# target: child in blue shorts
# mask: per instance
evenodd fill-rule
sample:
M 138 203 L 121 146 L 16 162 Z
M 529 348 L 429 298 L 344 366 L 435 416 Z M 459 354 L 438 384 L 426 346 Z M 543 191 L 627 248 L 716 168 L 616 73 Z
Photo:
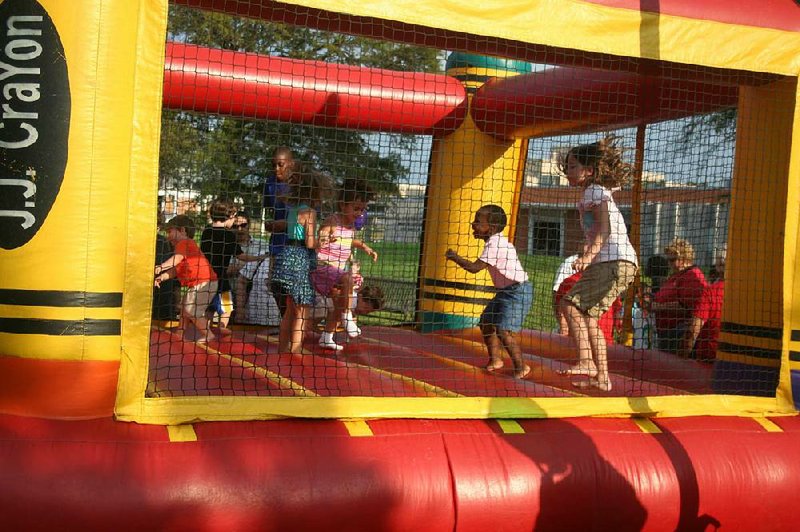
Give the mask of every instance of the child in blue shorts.
M 523 321 L 531 307 L 533 299 L 533 290 L 527 274 L 519 260 L 515 247 L 502 233 L 507 223 L 507 215 L 500 206 L 489 204 L 479 208 L 472 223 L 473 235 L 476 239 L 485 240 L 485 245 L 481 256 L 474 262 L 464 258 L 451 249 L 447 250 L 445 257 L 470 273 L 476 273 L 487 268 L 497 292 L 481 315 L 479 324 L 490 358 L 485 370 L 492 372 L 503 368 L 502 351 L 504 347 L 514 364 L 514 377 L 524 379 L 532 369 L 523 362 L 520 348 L 515 334 L 521 330 Z

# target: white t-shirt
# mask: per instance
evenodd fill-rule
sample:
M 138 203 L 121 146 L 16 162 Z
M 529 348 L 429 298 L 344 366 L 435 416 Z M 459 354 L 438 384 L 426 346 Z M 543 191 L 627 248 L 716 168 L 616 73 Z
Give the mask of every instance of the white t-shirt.
M 603 202 L 607 202 L 610 235 L 593 261 L 595 263 L 623 260 L 631 262 L 638 265 L 637 255 L 629 240 L 626 226 L 623 218 L 612 196 L 612 191 L 598 184 L 592 184 L 585 189 L 581 200 L 578 205 L 582 225 L 587 243 L 591 242 L 599 229 L 600 224 L 595 218 L 598 206 Z
M 572 266 L 579 256 L 580 255 L 575 254 L 567 257 L 562 263 L 557 271 L 555 278 L 554 277 L 553 291 L 556 292 L 559 288 L 563 281 L 575 273 Z
M 523 282 L 528 280 L 528 276 L 518 258 L 516 250 L 512 244 L 500 233 L 492 235 L 486 242 L 485 246 L 479 260 L 487 264 L 494 286 L 501 289 L 516 283 Z
M 268 326 L 275 326 L 280 324 L 281 319 L 280 312 L 274 298 L 266 284 L 269 277 L 269 260 L 248 262 L 240 272 L 240 275 L 254 282 L 246 304 L 243 322 Z

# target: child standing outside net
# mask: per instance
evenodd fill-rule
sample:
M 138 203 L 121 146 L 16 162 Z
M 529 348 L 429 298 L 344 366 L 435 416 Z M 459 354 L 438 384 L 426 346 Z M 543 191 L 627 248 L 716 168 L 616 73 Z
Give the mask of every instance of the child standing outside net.
M 300 170 L 291 183 L 290 192 L 286 199 L 287 205 L 287 238 L 284 246 L 275 258 L 275 264 L 271 282 L 271 288 L 279 306 L 283 305 L 286 310 L 283 314 L 280 325 L 278 349 L 280 353 L 301 353 L 305 328 L 311 318 L 311 308 L 315 301 L 315 293 L 310 280 L 310 273 L 316 267 L 317 229 L 317 209 L 330 193 L 330 180 L 322 174 Z
M 357 220 L 365 211 L 367 203 L 372 197 L 372 192 L 367 184 L 359 180 L 345 180 L 338 196 L 338 211 L 323 222 L 320 229 L 320 246 L 317 257 L 317 268 L 311 274 L 312 285 L 318 293 L 333 300 L 334 307 L 328 314 L 319 343 L 323 348 L 338 351 L 344 348 L 335 342 L 333 337 L 340 322 L 343 322 L 348 336 L 352 338 L 359 336 L 361 332 L 354 320 L 350 307 L 354 286 L 353 273 L 348 269 L 353 249 L 361 249 L 375 261 L 379 258 L 377 252 L 360 240 L 355 238 L 355 225 Z
M 628 237 L 626 225 L 611 192 L 629 182 L 632 174 L 632 166 L 622 161 L 622 151 L 616 144 L 616 137 L 608 136 L 598 142 L 572 147 L 558 164 L 572 186 L 584 188 L 578 207 L 585 238 L 583 251 L 573 264 L 574 271 L 584 272 L 580 279 L 561 301 L 561 308 L 567 318 L 570 334 L 578 349 L 579 359 L 577 364 L 561 373 L 567 375 L 587 376 L 589 381 L 580 380 L 573 383 L 578 388 L 594 387 L 602 391 L 610 391 L 612 386 L 609 378 L 606 341 L 598 323 L 600 317 L 634 280 L 638 267 L 637 255 Z
M 184 335 L 190 323 L 194 324 L 200 336 L 197 342 L 203 343 L 216 339 L 208 327 L 208 321 L 205 315 L 206 310 L 217 291 L 217 278 L 210 264 L 194 241 L 195 229 L 194 223 L 188 216 L 178 215 L 166 223 L 167 237 L 174 248 L 174 255 L 155 267 L 155 286 L 159 287 L 162 282 L 176 276 L 181 285 L 187 289 L 181 303 L 181 330 Z
M 488 268 L 493 284 L 498 290 L 481 315 L 479 324 L 490 358 L 485 370 L 493 372 L 503 368 L 502 352 L 504 348 L 514 364 L 514 377 L 524 379 L 532 369 L 523 362 L 520 348 L 515 335 L 521 330 L 523 321 L 531 308 L 533 297 L 533 290 L 527 274 L 519 260 L 515 247 L 502 233 L 507 224 L 507 215 L 500 206 L 489 204 L 479 208 L 472 223 L 473 236 L 477 239 L 484 240 L 485 244 L 482 254 L 476 261 L 468 261 L 449 248 L 444 256 L 472 274 Z

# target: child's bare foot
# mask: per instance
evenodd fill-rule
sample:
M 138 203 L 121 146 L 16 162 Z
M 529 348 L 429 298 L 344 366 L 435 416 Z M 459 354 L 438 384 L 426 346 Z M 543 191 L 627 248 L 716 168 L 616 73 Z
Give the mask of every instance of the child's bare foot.
M 489 362 L 485 368 L 487 372 L 493 372 L 501 369 L 504 367 L 504 363 L 501 359 L 497 358 L 491 358 Z
M 217 338 L 214 334 L 209 332 L 205 337 L 201 337 L 196 340 L 195 339 L 195 343 L 200 344 L 206 344 L 217 339 Z
M 575 381 L 571 384 L 577 388 L 581 389 L 596 388 L 602 391 L 607 392 L 611 391 L 612 387 L 610 380 L 607 377 L 604 381 L 595 377 L 591 377 L 587 380 Z
M 522 369 L 515 370 L 514 375 L 515 378 L 520 379 L 524 379 L 530 374 L 531 370 L 530 366 L 526 365 L 523 365 Z
M 232 330 L 226 327 L 220 327 L 218 330 L 219 333 L 224 336 L 228 336 L 232 334 Z
M 558 375 L 569 376 L 587 376 L 594 379 L 597 376 L 598 372 L 593 362 L 580 362 L 579 363 L 564 370 L 557 371 Z

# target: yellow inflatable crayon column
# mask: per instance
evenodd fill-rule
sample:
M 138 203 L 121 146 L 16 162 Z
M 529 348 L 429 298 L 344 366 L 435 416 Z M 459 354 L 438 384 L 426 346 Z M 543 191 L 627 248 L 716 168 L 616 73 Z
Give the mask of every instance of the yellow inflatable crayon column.
M 163 55 L 168 0 L 91 1 L 87 0 L 6 0 L 0 4 L 0 77 L 4 107 L 0 137 L 2 175 L 0 179 L 0 413 L 57 418 L 85 418 L 107 416 L 113 412 L 121 354 L 126 350 L 146 354 L 149 322 L 150 287 L 144 264 L 152 268 Z M 123 332 L 123 302 L 130 317 Z M 135 275 L 131 264 L 139 265 L 138 282 L 129 282 Z M 137 338 L 126 346 L 126 337 Z
M 787 221 L 787 205 L 796 206 L 798 192 L 789 186 L 791 146 L 785 139 L 790 139 L 797 120 L 795 113 L 797 84 L 794 78 L 758 87 L 741 87 L 737 118 L 737 139 L 732 187 L 722 323 L 714 371 L 714 390 L 719 393 L 773 396 L 777 393 L 791 401 L 790 381 L 787 369 L 790 365 L 783 348 L 788 339 L 795 340 L 791 325 L 784 327 L 784 301 L 792 301 L 795 250 L 791 239 L 786 240 L 792 247 L 783 248 L 784 236 L 797 211 Z M 779 372 L 782 366 L 787 373 L 779 387 Z
M 440 137 L 434 137 L 430 165 L 421 262 L 417 320 L 423 331 L 471 327 L 475 325 L 483 309 L 492 296 L 492 284 L 487 271 L 474 275 L 468 274 L 444 258 L 446 250 L 451 247 L 463 256 L 473 259 L 479 256 L 484 243 L 473 238 L 470 224 L 477 209 L 482 205 L 492 203 L 502 206 L 510 219 L 506 234 L 512 241 L 527 150 L 527 141 L 498 139 L 479 131 L 469 114 L 457 130 Z M 491 78 L 512 76 L 532 71 L 529 63 L 461 53 L 453 53 L 447 58 L 446 73 L 459 79 L 465 84 L 470 102 L 476 90 Z

